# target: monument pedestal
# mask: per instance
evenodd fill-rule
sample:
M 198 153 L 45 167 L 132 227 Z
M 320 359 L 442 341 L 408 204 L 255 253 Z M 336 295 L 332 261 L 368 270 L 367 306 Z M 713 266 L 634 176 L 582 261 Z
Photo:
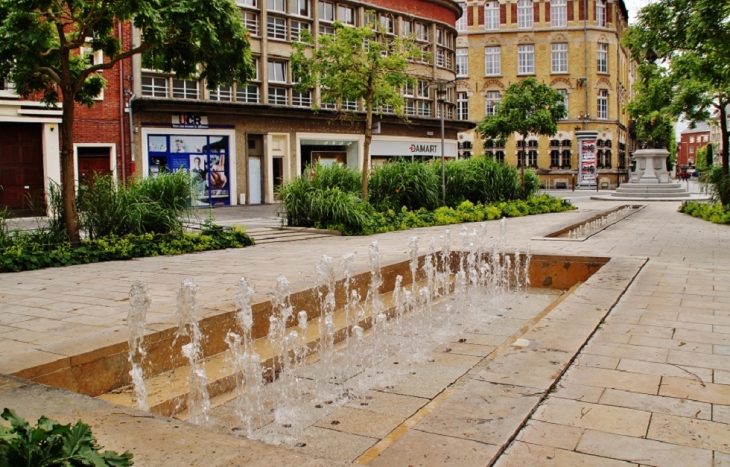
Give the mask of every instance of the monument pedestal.
M 611 196 L 617 198 L 640 200 L 653 198 L 670 200 L 675 199 L 680 200 L 690 198 L 690 195 L 682 185 L 671 180 L 666 162 L 670 152 L 665 149 L 642 149 L 634 152 L 631 158 L 635 163 L 628 182 L 621 185 Z

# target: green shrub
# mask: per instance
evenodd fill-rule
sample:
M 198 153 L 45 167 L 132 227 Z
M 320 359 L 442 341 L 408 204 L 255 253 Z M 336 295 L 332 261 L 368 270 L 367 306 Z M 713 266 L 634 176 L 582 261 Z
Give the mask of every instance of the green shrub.
M 69 466 L 121 467 L 133 465 L 131 453 L 126 452 L 121 455 L 113 451 L 101 451 L 102 447 L 98 445 L 89 426 L 79 421 L 74 425 L 62 425 L 55 421 L 42 416 L 33 428 L 27 422 L 7 407 L 2 414 L 2 418 L 10 422 L 10 428 L 0 425 L 0 466 L 32 466 L 36 467 Z
M 441 176 L 437 175 L 435 169 L 440 170 L 440 164 L 434 164 L 399 160 L 393 162 L 389 162 L 373 170 L 369 180 L 369 201 L 379 212 L 391 209 L 397 210 L 404 206 L 411 210 L 417 210 L 422 208 L 433 210 L 441 204 L 440 196 Z
M 361 184 L 362 182 L 360 172 L 356 169 L 351 168 L 345 165 L 334 164 L 325 166 L 318 163 L 314 167 L 308 166 L 304 173 L 310 175 L 313 187 L 319 189 L 325 189 L 338 188 L 347 193 L 361 193 Z
M 0 272 L 14 272 L 72 265 L 164 255 L 173 255 L 230 248 L 238 248 L 252 245 L 253 241 L 241 228 L 227 229 L 209 224 L 199 233 L 186 233 L 180 232 L 168 234 L 145 233 L 137 235 L 131 234 L 120 236 L 111 235 L 94 240 L 84 239 L 75 249 L 68 243 L 53 245 L 39 245 L 26 241 L 16 242 L 0 252 Z
M 712 203 L 689 202 L 685 202 L 680 206 L 679 211 L 704 220 L 719 224 L 730 225 L 730 207 L 724 207 L 720 202 Z
M 730 176 L 726 176 L 723 174 L 721 166 L 713 166 L 706 174 L 704 178 L 711 187 L 711 191 L 714 202 L 722 204 L 724 206 L 730 206 Z
M 109 235 L 141 234 L 147 232 L 169 233 L 182 230 L 184 221 L 191 217 L 190 200 L 198 196 L 188 174 L 182 171 L 176 171 L 142 179 L 133 179 L 126 185 L 118 185 L 115 179 L 110 175 L 95 178 L 91 186 L 84 186 L 79 193 L 79 214 L 81 228 L 85 230 L 89 238 L 98 238 Z

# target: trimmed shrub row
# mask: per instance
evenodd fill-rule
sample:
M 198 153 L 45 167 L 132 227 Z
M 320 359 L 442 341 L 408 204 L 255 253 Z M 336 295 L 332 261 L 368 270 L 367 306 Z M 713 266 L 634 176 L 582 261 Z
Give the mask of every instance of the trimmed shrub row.
M 730 225 L 730 207 L 724 207 L 720 202 L 716 203 L 684 202 L 679 209 L 680 212 L 685 213 L 698 218 L 718 224 Z

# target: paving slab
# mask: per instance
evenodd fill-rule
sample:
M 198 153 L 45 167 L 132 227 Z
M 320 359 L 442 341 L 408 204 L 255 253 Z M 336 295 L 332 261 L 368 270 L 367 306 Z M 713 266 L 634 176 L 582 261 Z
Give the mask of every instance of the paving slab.
M 544 357 L 551 349 L 571 355 L 559 362 L 560 371 L 534 370 L 533 376 L 511 382 L 538 389 L 525 398 L 535 405 L 523 404 L 518 421 L 496 437 L 497 429 L 489 433 L 505 446 L 421 431 L 422 426 L 449 427 L 442 415 L 459 405 L 447 398 L 410 428 L 406 420 L 402 436 L 369 460 L 372 465 L 485 465 L 495 459 L 499 465 L 727 465 L 727 395 L 730 384 L 730 357 L 724 352 L 730 327 L 730 230 L 676 212 L 677 203 L 648 203 L 646 208 L 584 241 L 544 242 L 535 238 L 624 203 L 591 201 L 576 196 L 577 211 L 507 220 L 506 250 L 524 250 L 529 242 L 534 253 L 611 257 L 611 261 L 585 283 L 576 296 L 560 304 L 543 318 L 544 328 L 562 329 L 564 334 L 517 336 L 528 317 L 518 313 L 480 334 L 466 334 L 467 342 L 452 349 L 455 357 L 494 359 L 503 353 L 523 365 L 552 366 Z M 424 248 L 429 238 L 441 236 L 445 229 L 436 227 L 366 237 L 331 237 L 261 245 L 250 248 L 0 275 L 0 372 L 39 376 L 29 367 L 51 370 L 70 363 L 72 357 L 91 354 L 116 327 L 116 343 L 126 343 L 127 333 L 120 327 L 128 307 L 127 292 L 134 279 L 147 281 L 153 298 L 148 320 L 152 329 L 162 330 L 174 325 L 175 294 L 182 279 L 192 276 L 200 285 L 201 316 L 212 316 L 235 309 L 232 298 L 241 275 L 254 279 L 260 297 L 271 291 L 279 274 L 285 274 L 299 288 L 314 283 L 314 266 L 324 253 L 336 258 L 357 249 L 356 271 L 368 270 L 366 248 L 376 238 L 384 259 L 405 261 L 408 237 L 418 235 Z M 161 417 L 129 416 L 132 411 L 89 399 L 71 408 L 66 391 L 38 392 L 41 386 L 0 380 L 0 396 L 31 418 L 45 412 L 69 423 L 79 416 L 90 423 L 107 449 L 133 449 L 141 465 L 337 465 L 367 452 L 379 439 L 315 426 L 307 432 L 307 445 L 296 450 L 273 447 Z M 425 398 L 390 393 L 391 401 L 371 407 L 373 413 L 399 418 L 424 409 Z M 439 383 L 450 390 L 466 383 L 507 387 L 455 373 Z M 527 339 L 535 359 L 524 358 L 525 352 L 505 352 L 514 338 Z M 499 239 L 499 221 L 487 222 L 487 241 Z M 506 359 L 487 379 L 511 375 Z M 480 430 L 452 423 L 450 430 L 477 436 Z M 646 417 L 650 415 L 649 439 L 636 436 Z M 146 435 L 155 432 L 172 447 L 160 446 Z M 474 413 L 487 415 L 490 404 L 481 403 Z M 71 358 L 63 349 L 79 349 Z M 348 405 L 348 413 L 366 409 Z M 540 413 L 529 414 L 541 400 Z M 461 227 L 451 226 L 453 240 Z M 712 405 L 712 418 L 707 419 L 707 405 Z M 487 361 L 473 373 L 490 368 Z M 576 432 L 582 432 L 577 445 L 573 447 Z M 555 423 L 541 418 L 552 413 Z M 588 330 L 601 324 L 595 335 Z M 558 407 L 569 409 L 560 417 Z M 493 410 L 504 410 L 498 401 Z M 261 226 L 273 226 L 268 219 Z

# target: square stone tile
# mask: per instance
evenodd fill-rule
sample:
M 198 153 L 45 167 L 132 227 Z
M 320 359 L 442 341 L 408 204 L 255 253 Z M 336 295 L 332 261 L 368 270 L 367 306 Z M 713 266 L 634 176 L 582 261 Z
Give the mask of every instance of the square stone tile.
M 711 344 L 692 342 L 680 341 L 682 340 L 656 338 L 643 336 L 631 336 L 629 342 L 629 343 L 633 345 L 651 347 L 680 350 L 690 352 L 706 353 L 711 354 L 713 349 Z
M 649 394 L 657 394 L 661 377 L 654 375 L 645 375 L 627 372 L 597 368 L 583 367 L 572 367 L 564 376 L 563 381 L 570 383 L 607 388 L 618 389 Z
M 611 357 L 626 358 L 654 362 L 665 362 L 668 354 L 668 349 L 648 347 L 625 344 L 616 344 L 601 342 L 591 342 L 584 348 L 583 352 L 587 354 L 607 356 Z
M 730 453 L 730 438 L 727 424 L 703 420 L 699 420 L 662 414 L 654 414 L 648 431 L 647 438 L 674 444 L 701 449 L 720 451 L 726 454 Z
M 676 365 L 699 367 L 730 371 L 730 356 L 720 355 L 714 355 L 700 354 L 692 352 L 685 352 L 678 350 L 670 350 L 667 359 L 667 363 L 672 363 Z
M 495 467 L 529 467 L 544 466 L 567 467 L 626 467 L 636 465 L 629 463 L 603 457 L 599 457 L 571 451 L 521 442 L 514 442 L 498 460 L 495 464 Z
M 618 407 L 607 406 L 560 398 L 550 398 L 538 408 L 533 417 L 534 419 L 552 423 L 587 429 L 602 431 L 630 436 L 640 437 L 644 436 L 652 414 L 649 412 Z
M 560 381 L 555 392 L 550 396 L 587 402 L 597 403 L 605 390 L 605 388 L 569 383 L 564 381 Z
M 532 444 L 547 446 L 573 451 L 577 445 L 584 429 L 563 425 L 548 423 L 537 420 L 530 420 L 517 436 L 517 440 Z
M 699 378 L 705 381 L 711 381 L 712 377 L 712 370 L 705 368 L 685 367 L 661 363 L 648 362 L 644 361 L 628 359 L 622 359 L 618 366 L 617 370 L 645 374 L 664 376 L 683 377 L 696 379 Z
M 541 393 L 538 389 L 532 388 L 508 386 L 472 380 L 460 387 L 455 394 L 446 400 L 425 418 L 416 425 L 417 429 L 427 432 L 499 445 L 505 442 L 512 436 L 540 399 Z
M 582 353 L 574 360 L 573 365 L 577 367 L 588 367 L 610 369 L 616 369 L 620 361 L 620 359 L 616 357 L 612 357 L 597 355 L 593 355 L 585 353 Z
M 416 467 L 440 467 L 445 466 L 482 467 L 488 464 L 494 457 L 498 450 L 498 446 L 472 441 L 429 433 L 414 429 L 411 429 L 370 463 L 368 465 L 375 467 L 409 466 Z
M 624 436 L 616 434 L 587 430 L 582 437 L 576 450 L 580 452 L 647 465 L 667 467 L 712 467 L 712 452 L 648 439 Z
M 516 348 L 509 349 L 494 359 L 486 362 L 484 368 L 470 373 L 474 379 L 502 384 L 532 387 L 547 390 L 561 373 L 573 355 L 567 352 L 554 350 L 534 349 L 529 347 L 520 349 Z
M 713 412 L 712 416 L 712 420 L 715 422 L 724 423 L 730 425 L 730 406 L 725 405 L 713 404 L 712 412 Z
M 315 426 L 322 428 L 375 438 L 382 438 L 392 431 L 405 420 L 405 417 L 396 416 L 375 412 L 347 407 L 341 407 L 332 413 L 315 423 Z
M 305 429 L 303 434 L 300 438 L 302 443 L 307 444 L 300 448 L 292 448 L 304 453 L 319 457 L 342 462 L 352 462 L 360 456 L 377 442 L 377 439 L 316 427 L 310 427 Z
M 711 404 L 682 399 L 650 395 L 611 389 L 606 389 L 598 402 L 603 405 L 609 405 L 629 408 L 656 413 L 662 413 L 679 416 L 702 419 L 711 419 Z

